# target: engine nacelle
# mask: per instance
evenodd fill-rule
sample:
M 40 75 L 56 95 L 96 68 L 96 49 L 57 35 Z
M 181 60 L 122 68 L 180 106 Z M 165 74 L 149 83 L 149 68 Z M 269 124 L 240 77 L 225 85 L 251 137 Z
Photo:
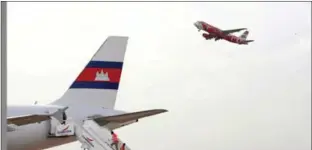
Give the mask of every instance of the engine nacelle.
M 213 37 L 213 35 L 205 33 L 203 33 L 202 36 L 207 40 L 214 38 Z

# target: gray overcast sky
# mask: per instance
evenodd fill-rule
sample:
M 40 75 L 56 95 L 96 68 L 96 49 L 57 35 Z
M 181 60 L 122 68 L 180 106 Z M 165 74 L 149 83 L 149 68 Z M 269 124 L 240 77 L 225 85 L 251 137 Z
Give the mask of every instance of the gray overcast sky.
M 42 104 L 51 102 L 62 95 L 106 38 L 110 35 L 125 35 L 130 36 L 120 88 L 117 99 L 116 109 L 131 111 L 158 108 L 169 109 L 168 113 L 144 119 L 138 123 L 117 130 L 121 138 L 134 150 L 170 150 L 174 149 L 185 150 L 195 149 L 228 150 L 311 150 L 311 7 L 310 3 L 268 3 L 168 3 L 30 3 L 16 3 L 8 3 L 8 104 L 31 104 L 37 100 Z M 196 20 L 203 20 L 222 29 L 229 29 L 245 27 L 251 30 L 248 39 L 256 40 L 248 45 L 237 45 L 223 41 L 205 41 L 193 25 Z M 74 143 L 50 149 L 57 150 L 77 149 L 81 144 Z

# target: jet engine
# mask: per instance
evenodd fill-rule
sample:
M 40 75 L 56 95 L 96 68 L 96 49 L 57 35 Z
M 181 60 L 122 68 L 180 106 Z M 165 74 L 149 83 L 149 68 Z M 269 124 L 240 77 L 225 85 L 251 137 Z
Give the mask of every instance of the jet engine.
M 204 33 L 201 35 L 207 40 L 214 38 L 214 36 L 210 34 Z

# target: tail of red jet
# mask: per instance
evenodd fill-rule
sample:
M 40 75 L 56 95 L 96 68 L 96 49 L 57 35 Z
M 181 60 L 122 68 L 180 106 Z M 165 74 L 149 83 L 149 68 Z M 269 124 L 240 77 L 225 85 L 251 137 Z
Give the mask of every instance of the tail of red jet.
M 247 39 L 249 32 L 250 31 L 246 31 L 239 37 L 245 40 Z
M 246 31 L 239 37 L 245 41 L 242 43 L 247 45 L 249 43 L 255 41 L 253 40 L 246 40 L 248 36 L 249 32 L 250 31 Z

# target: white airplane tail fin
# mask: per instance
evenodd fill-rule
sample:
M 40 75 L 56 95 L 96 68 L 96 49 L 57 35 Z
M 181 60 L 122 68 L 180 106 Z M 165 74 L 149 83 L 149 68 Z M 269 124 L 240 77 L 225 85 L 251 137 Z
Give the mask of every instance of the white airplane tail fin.
M 51 104 L 67 106 L 75 105 L 76 104 L 101 106 L 105 108 L 114 108 L 115 103 L 119 86 L 120 79 L 122 71 L 124 58 L 128 41 L 128 37 L 114 36 L 109 36 L 82 71 L 62 97 Z
M 249 32 L 250 31 L 246 31 L 239 37 L 245 40 L 247 39 Z

